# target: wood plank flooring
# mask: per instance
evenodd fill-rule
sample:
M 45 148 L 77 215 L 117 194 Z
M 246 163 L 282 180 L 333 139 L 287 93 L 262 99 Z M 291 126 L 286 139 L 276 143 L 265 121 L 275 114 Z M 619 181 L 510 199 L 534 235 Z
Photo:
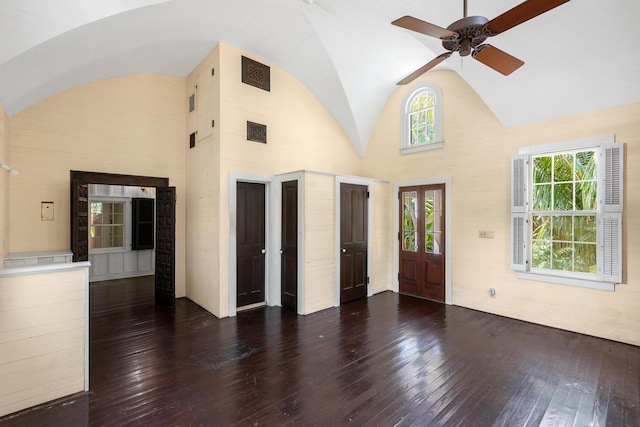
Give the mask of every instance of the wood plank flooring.
M 187 299 L 178 299 L 175 309 L 153 307 L 152 279 L 135 279 L 135 287 L 122 281 L 91 284 L 90 391 L 0 419 L 0 426 L 227 426 L 231 425 L 306 426 L 362 425 L 373 426 L 640 426 L 640 348 L 387 292 L 304 317 L 271 306 L 239 313 L 235 318 L 217 319 Z

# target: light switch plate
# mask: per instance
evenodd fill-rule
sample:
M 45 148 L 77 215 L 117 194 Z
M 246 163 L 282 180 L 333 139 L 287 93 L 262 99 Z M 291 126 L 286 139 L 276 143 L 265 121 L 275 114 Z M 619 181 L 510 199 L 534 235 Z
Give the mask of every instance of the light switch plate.
M 41 202 L 41 220 L 44 221 L 53 221 L 54 219 L 54 203 L 52 202 Z
M 492 239 L 494 238 L 495 231 L 484 230 L 480 230 L 479 233 L 479 238 Z

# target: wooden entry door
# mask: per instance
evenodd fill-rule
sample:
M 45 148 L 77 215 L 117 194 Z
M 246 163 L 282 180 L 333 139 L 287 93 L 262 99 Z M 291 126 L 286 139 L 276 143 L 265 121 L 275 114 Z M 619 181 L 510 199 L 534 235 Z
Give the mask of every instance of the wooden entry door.
M 155 287 L 154 289 L 156 305 L 167 306 L 175 306 L 175 223 L 176 191 L 175 187 L 158 187 L 156 190 L 156 245 L 155 254 L 156 258 L 155 267 Z
M 342 183 L 340 189 L 340 304 L 361 298 L 366 297 L 367 293 L 368 274 L 367 269 L 367 201 L 368 195 L 367 186 Z
M 298 181 L 282 182 L 282 208 L 281 245 L 281 303 L 283 308 L 297 312 L 298 279 L 297 281 L 298 270 L 297 266 L 298 260 Z
M 265 243 L 265 185 L 258 183 L 237 182 L 236 258 L 237 278 L 237 308 L 258 303 L 265 301 L 265 256 L 266 252 Z
M 445 195 L 445 184 L 405 187 L 400 188 L 400 229 L 398 233 L 400 251 L 399 256 L 399 292 L 443 302 L 445 302 L 445 209 L 444 205 Z

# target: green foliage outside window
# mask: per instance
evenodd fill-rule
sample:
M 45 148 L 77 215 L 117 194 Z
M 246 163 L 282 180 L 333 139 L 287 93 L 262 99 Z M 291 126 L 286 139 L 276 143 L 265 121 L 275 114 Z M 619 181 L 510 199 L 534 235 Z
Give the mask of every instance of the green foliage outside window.
M 425 90 L 418 93 L 412 100 L 410 104 L 409 122 L 409 126 L 411 134 L 410 141 L 411 146 L 433 142 L 435 139 L 435 107 L 437 100 L 434 92 L 430 90 Z
M 402 250 L 413 252 L 417 252 L 417 193 L 415 192 L 403 192 L 403 221 L 402 228 L 403 232 L 402 241 Z
M 588 150 L 533 157 L 532 228 L 532 267 L 537 268 L 576 272 L 596 273 L 596 219 L 597 197 L 597 158 L 594 150 Z

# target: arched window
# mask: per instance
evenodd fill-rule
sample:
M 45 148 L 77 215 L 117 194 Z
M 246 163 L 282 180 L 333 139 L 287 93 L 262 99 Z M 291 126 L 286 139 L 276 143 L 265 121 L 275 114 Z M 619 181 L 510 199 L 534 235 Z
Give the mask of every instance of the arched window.
M 403 137 L 401 151 L 403 153 L 408 153 L 430 149 L 441 148 L 443 143 L 442 132 L 442 97 L 441 92 L 437 85 L 430 83 L 421 83 L 418 87 L 409 94 L 403 106 Z

